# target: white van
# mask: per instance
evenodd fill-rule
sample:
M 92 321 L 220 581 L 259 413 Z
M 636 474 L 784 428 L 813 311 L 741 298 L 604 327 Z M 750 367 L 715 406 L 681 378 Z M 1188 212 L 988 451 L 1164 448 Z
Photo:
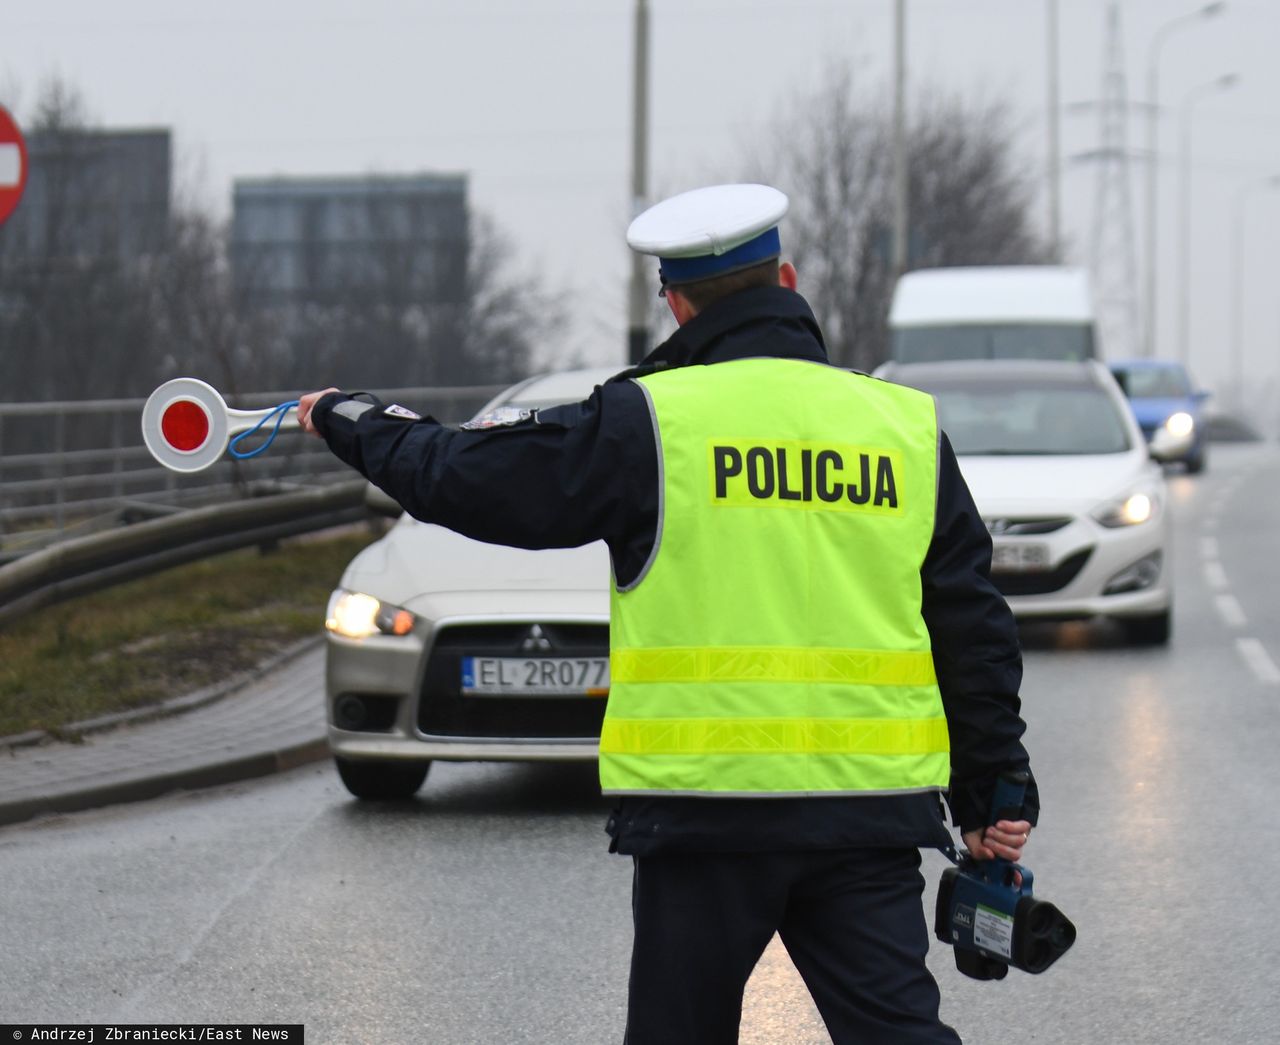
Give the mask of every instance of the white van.
M 902 275 L 895 290 L 889 318 L 891 360 L 906 363 L 931 362 L 961 359 L 1012 359 L 1085 360 L 1099 357 L 1088 274 L 1082 269 L 1043 265 L 1020 266 L 940 268 L 915 271 Z

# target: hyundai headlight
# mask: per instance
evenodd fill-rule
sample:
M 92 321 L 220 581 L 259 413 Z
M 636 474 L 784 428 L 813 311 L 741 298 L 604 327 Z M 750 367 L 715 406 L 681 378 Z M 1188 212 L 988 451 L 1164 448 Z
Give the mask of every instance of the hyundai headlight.
M 1191 435 L 1195 426 L 1194 417 L 1185 411 L 1179 411 L 1172 414 L 1164 423 L 1165 429 L 1173 436 L 1177 438 L 1184 438 Z
M 361 639 L 377 634 L 394 635 L 406 635 L 411 631 L 416 618 L 410 611 L 385 603 L 367 594 L 338 589 L 331 595 L 326 614 L 325 626 L 327 630 L 348 638 Z
M 1093 511 L 1092 518 L 1110 529 L 1143 524 L 1157 517 L 1160 508 L 1159 499 L 1151 490 L 1137 490 L 1121 498 L 1105 503 Z

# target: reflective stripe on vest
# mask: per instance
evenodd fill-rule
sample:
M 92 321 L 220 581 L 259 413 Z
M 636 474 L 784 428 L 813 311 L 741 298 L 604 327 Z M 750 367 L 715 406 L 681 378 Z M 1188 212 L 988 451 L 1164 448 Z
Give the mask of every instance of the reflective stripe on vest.
M 605 792 L 711 795 L 765 795 L 895 793 L 944 788 L 950 778 L 947 730 L 920 605 L 920 567 L 933 535 L 938 430 L 931 398 L 920 393 L 819 364 L 766 358 L 675 370 L 639 378 L 651 406 L 659 450 L 661 493 L 659 532 L 653 556 L 636 584 L 612 594 L 611 688 L 600 748 L 601 783 Z
M 713 681 L 839 682 L 897 686 L 928 685 L 937 682 L 932 657 L 928 651 L 877 651 L 861 650 L 768 647 L 750 648 L 697 648 L 625 649 L 615 651 L 611 658 L 611 683 Z

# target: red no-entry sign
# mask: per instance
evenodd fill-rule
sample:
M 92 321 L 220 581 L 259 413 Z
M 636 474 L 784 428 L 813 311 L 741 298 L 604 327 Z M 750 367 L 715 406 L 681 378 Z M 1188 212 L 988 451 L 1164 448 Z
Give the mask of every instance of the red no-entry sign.
M 4 222 L 14 211 L 26 185 L 28 172 L 27 150 L 23 137 L 16 123 L 6 109 L 0 106 L 0 223 Z

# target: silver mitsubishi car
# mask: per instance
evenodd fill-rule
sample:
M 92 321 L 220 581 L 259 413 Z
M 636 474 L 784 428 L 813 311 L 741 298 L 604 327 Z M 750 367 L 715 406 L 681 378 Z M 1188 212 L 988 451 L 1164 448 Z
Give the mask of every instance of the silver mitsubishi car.
M 609 557 L 603 542 L 575 549 L 531 551 L 486 544 L 402 515 L 390 532 L 353 558 L 331 598 L 326 617 L 327 645 L 326 698 L 329 743 L 343 784 L 359 799 L 404 799 L 420 788 L 433 760 L 476 761 L 595 760 L 609 682 Z M 584 399 L 615 369 L 588 369 L 533 378 L 502 393 L 480 415 L 501 407 L 536 409 Z

